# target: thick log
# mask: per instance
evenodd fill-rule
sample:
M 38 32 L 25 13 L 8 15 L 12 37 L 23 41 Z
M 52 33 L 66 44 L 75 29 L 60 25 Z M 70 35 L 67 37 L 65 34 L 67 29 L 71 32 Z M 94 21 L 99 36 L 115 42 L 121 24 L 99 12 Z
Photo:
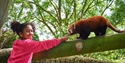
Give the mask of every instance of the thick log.
M 0 49 L 0 63 L 7 63 L 7 60 L 9 56 L 12 49 L 13 48 L 8 48 L 4 49 Z
M 117 34 L 109 36 L 103 36 L 90 38 L 86 40 L 80 40 L 68 41 L 64 43 L 63 43 L 58 46 L 47 51 L 45 51 L 37 53 L 34 54 L 33 60 L 46 59 L 50 58 L 54 58 L 68 56 L 83 54 L 90 53 L 105 51 L 112 50 L 121 49 L 125 48 L 125 33 L 119 33 L 121 34 Z M 79 42 L 81 42 L 83 47 L 81 51 L 78 51 L 76 47 L 76 44 Z

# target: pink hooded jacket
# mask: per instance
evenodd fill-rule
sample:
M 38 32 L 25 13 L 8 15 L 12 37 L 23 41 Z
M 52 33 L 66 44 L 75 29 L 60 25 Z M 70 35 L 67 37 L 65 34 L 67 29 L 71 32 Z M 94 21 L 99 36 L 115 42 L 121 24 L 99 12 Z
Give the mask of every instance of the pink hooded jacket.
M 55 46 L 56 46 L 61 43 L 59 39 L 55 39 L 42 41 L 35 41 L 30 39 L 27 39 L 23 40 L 15 40 L 13 46 L 12 45 L 13 49 L 11 52 L 10 56 L 8 60 L 8 63 L 31 63 L 32 57 L 34 52 L 39 52 L 45 50 L 47 50 Z

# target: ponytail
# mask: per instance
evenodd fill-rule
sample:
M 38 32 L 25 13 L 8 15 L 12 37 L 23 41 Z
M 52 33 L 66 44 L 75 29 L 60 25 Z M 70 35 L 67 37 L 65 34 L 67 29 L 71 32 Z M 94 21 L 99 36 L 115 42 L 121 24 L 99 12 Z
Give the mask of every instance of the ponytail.
M 11 28 L 13 32 L 19 35 L 20 29 L 20 24 L 21 26 L 20 22 L 14 21 L 11 23 Z

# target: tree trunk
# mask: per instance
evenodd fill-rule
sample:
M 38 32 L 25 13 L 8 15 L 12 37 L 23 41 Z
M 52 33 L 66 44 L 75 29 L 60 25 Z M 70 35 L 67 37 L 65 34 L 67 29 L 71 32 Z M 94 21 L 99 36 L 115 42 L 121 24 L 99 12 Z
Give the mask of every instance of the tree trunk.
M 2 28 L 6 20 L 6 19 L 8 12 L 8 8 L 9 10 L 11 0 L 0 0 L 0 37 L 2 34 Z
M 53 48 L 47 51 L 43 51 L 38 53 L 34 53 L 33 60 L 38 60 L 45 59 L 54 58 L 68 56 L 83 54 L 90 53 L 105 51 L 119 49 L 125 48 L 125 33 L 119 33 L 121 34 L 117 34 L 109 36 L 103 36 L 90 38 L 86 40 L 80 40 L 68 41 L 61 44 L 56 47 Z M 0 62 L 6 62 L 8 57 L 11 50 L 11 48 L 7 49 L 1 49 L 0 52 Z M 79 45 L 77 44 L 81 45 L 82 43 L 83 49 L 80 45 L 81 49 L 81 50 L 77 48 L 76 49 L 76 44 Z

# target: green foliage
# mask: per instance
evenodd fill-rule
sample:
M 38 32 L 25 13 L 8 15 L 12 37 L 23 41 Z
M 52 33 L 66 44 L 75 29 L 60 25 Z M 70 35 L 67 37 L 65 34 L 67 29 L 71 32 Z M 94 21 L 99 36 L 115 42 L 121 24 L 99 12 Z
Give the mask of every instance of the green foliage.
M 125 10 L 125 4 L 123 0 L 117 0 L 113 3 L 115 4 L 111 7 L 112 14 L 111 15 L 111 19 L 113 20 L 111 20 L 113 24 L 117 25 L 118 24 L 125 21 L 124 16 L 125 18 L 125 13 L 124 8 Z
M 3 35 L 0 37 L 0 47 L 3 48 L 8 48 L 12 47 L 12 45 L 15 39 L 16 40 L 17 39 L 17 35 L 14 34 L 10 31 L 4 31 Z
M 125 54 L 123 53 L 125 53 L 125 49 L 118 49 L 120 50 L 115 50 L 107 51 L 103 52 L 93 53 L 91 57 L 96 59 L 103 60 L 111 61 L 116 62 L 122 62 L 120 63 L 124 62 L 125 58 Z
M 34 40 L 39 41 L 39 37 L 38 34 L 35 33 L 33 39 Z
M 49 34 L 51 38 L 52 37 L 56 37 L 57 38 L 63 36 L 67 34 L 67 29 L 68 25 L 69 25 L 75 22 L 75 18 L 76 19 L 76 21 L 79 19 L 85 19 L 92 16 L 104 14 L 101 12 L 104 12 L 106 8 L 107 9 L 113 9 L 117 8 L 112 5 L 117 5 L 121 3 L 115 3 L 118 2 L 122 2 L 120 1 L 108 0 L 104 1 L 100 0 L 90 0 L 78 1 L 72 0 L 74 1 L 66 0 L 61 1 L 53 0 L 43 1 L 39 0 L 27 1 L 23 0 L 25 1 L 16 0 L 18 1 L 12 1 L 12 5 L 9 11 L 9 13 L 11 13 L 9 17 L 11 17 L 7 20 L 19 20 L 21 22 L 33 22 L 37 24 L 38 24 L 38 29 L 41 33 L 39 34 Z M 117 22 L 118 21 L 122 22 L 123 18 L 119 17 L 121 18 L 118 18 L 122 20 L 116 20 L 115 15 L 113 15 L 113 11 L 115 11 L 116 10 L 111 10 L 112 14 L 112 16 L 115 16 L 113 17 L 108 17 L 110 21 L 111 22 L 115 23 L 114 20 Z M 122 6 L 122 8 L 124 8 L 123 4 L 118 6 Z M 108 16 L 104 13 L 105 16 L 107 17 Z M 76 3 L 76 7 L 74 6 Z M 75 17 L 75 13 L 76 13 L 76 17 Z M 58 4 L 61 3 L 60 5 Z M 58 7 L 60 6 L 61 8 Z M 122 11 L 121 13 L 123 14 Z M 117 9 L 119 9 L 118 7 Z M 112 3 L 113 1 L 113 4 Z M 111 7 L 108 7 L 109 6 Z

